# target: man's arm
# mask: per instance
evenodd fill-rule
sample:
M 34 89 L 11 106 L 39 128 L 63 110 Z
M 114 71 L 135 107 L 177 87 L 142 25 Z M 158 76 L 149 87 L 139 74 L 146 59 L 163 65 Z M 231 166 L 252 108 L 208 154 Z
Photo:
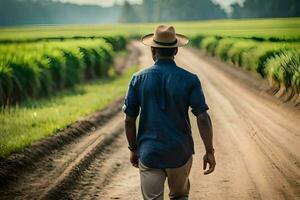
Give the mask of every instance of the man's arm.
M 130 158 L 130 162 L 131 162 L 133 166 L 138 168 L 138 158 L 136 150 L 137 147 L 136 142 L 136 118 L 126 115 L 125 120 L 125 130 L 127 139 L 131 153 Z
M 213 132 L 211 120 L 209 114 L 206 112 L 204 112 L 197 115 L 197 123 L 200 134 L 201 137 L 204 143 L 206 151 L 206 153 L 203 158 L 203 169 L 204 171 L 207 167 L 207 164 L 209 164 L 209 169 L 203 173 L 206 175 L 211 173 L 214 171 L 216 163 L 215 161 L 213 143 Z

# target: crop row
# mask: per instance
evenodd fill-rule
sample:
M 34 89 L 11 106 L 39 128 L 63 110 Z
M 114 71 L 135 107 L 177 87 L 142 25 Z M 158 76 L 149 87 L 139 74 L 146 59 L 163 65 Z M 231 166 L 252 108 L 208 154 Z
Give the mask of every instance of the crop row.
M 282 89 L 291 91 L 291 97 L 296 94 L 300 94 L 300 43 L 268 42 L 260 42 L 255 40 L 225 37 L 207 36 L 209 37 L 198 36 L 194 36 L 191 41 L 193 45 L 203 50 L 210 55 L 218 57 L 222 60 L 243 68 L 249 70 L 257 72 L 264 78 L 268 78 L 269 82 L 276 92 Z
M 14 44 L 4 44 L 0 45 L 0 105 L 6 105 L 18 102 L 28 98 L 34 98 L 47 97 L 53 95 L 56 91 L 73 86 L 78 83 L 83 81 L 105 76 L 107 75 L 109 68 L 113 62 L 113 57 L 115 50 L 122 50 L 127 43 L 123 37 L 115 38 L 114 37 L 102 39 L 84 39 L 42 42 Z
M 73 40 L 95 39 L 104 39 L 104 40 L 112 45 L 113 49 L 117 51 L 122 50 L 124 49 L 127 43 L 126 39 L 124 36 L 118 35 L 114 35 L 116 36 L 83 36 L 63 37 L 41 37 L 24 39 L 4 40 L 0 40 L 0 44 L 17 44 L 24 43 L 43 42 L 60 41 L 60 42 L 64 41 Z

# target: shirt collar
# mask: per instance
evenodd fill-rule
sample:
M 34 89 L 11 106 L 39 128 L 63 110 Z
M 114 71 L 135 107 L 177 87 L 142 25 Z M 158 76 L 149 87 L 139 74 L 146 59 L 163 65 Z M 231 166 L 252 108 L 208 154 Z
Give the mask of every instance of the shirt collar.
M 175 61 L 172 59 L 159 59 L 155 61 L 155 65 L 176 65 Z

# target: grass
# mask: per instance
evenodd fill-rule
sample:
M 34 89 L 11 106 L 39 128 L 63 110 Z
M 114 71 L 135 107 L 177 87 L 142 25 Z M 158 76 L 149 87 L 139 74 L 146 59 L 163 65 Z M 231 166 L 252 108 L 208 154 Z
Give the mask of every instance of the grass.
M 130 69 L 124 74 L 120 76 L 112 75 L 110 77 L 88 83 L 78 85 L 72 90 L 65 90 L 53 98 L 40 100 L 29 100 L 20 104 L 22 105 L 2 109 L 0 113 L 0 157 L 4 157 L 14 152 L 17 152 L 36 141 L 40 140 L 54 134 L 63 129 L 68 125 L 91 113 L 103 108 L 117 98 L 125 94 L 127 86 L 132 74 L 137 69 L 135 68 Z
M 216 35 L 236 37 L 254 38 L 253 37 L 264 39 L 277 38 L 282 40 L 287 39 L 291 39 L 300 40 L 300 18 L 277 18 L 273 19 L 262 19 L 240 20 L 212 20 L 204 21 L 182 22 L 165 22 L 175 26 L 178 32 L 189 35 L 196 35 L 200 34 L 207 35 Z M 110 36 L 122 34 L 125 36 L 136 35 L 142 35 L 153 31 L 154 27 L 158 24 L 154 23 L 149 23 L 145 24 L 96 25 L 84 25 L 42 26 L 28 26 L 20 27 L 0 28 L 0 40 L 18 40 L 53 37 L 69 37 L 82 36 L 86 37 L 95 36 Z

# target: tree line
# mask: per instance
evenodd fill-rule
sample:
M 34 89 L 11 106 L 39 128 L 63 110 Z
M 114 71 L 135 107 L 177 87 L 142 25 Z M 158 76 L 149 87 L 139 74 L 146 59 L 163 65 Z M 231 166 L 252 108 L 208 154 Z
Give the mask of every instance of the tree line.
M 185 21 L 194 20 L 217 19 L 226 18 L 226 13 L 215 3 L 210 0 L 155 0 L 143 0 L 142 4 L 136 5 L 132 5 L 126 0 L 124 4 L 121 12 L 120 19 L 121 22 L 148 22 L 171 21 Z
M 212 0 L 143 0 L 142 5 L 132 5 L 126 1 L 123 6 L 120 17 L 120 22 L 148 22 L 171 21 L 205 20 L 210 19 L 233 18 L 237 19 L 242 18 L 260 18 L 283 17 L 300 17 L 300 0 L 244 0 L 241 4 L 240 0 L 231 5 L 231 13 L 226 12 L 226 9 L 222 9 L 220 5 L 216 1 Z
M 233 12 L 231 17 L 234 18 L 261 18 L 282 17 L 299 17 L 300 15 L 300 1 L 298 0 L 247 0 L 242 4 L 234 4 L 232 8 Z
M 87 24 L 110 23 L 116 23 L 120 14 L 121 9 L 121 5 L 115 5 L 111 7 L 103 7 L 91 5 L 80 5 L 49 0 L 0 0 L 0 26 L 20 25 L 33 24 Z

